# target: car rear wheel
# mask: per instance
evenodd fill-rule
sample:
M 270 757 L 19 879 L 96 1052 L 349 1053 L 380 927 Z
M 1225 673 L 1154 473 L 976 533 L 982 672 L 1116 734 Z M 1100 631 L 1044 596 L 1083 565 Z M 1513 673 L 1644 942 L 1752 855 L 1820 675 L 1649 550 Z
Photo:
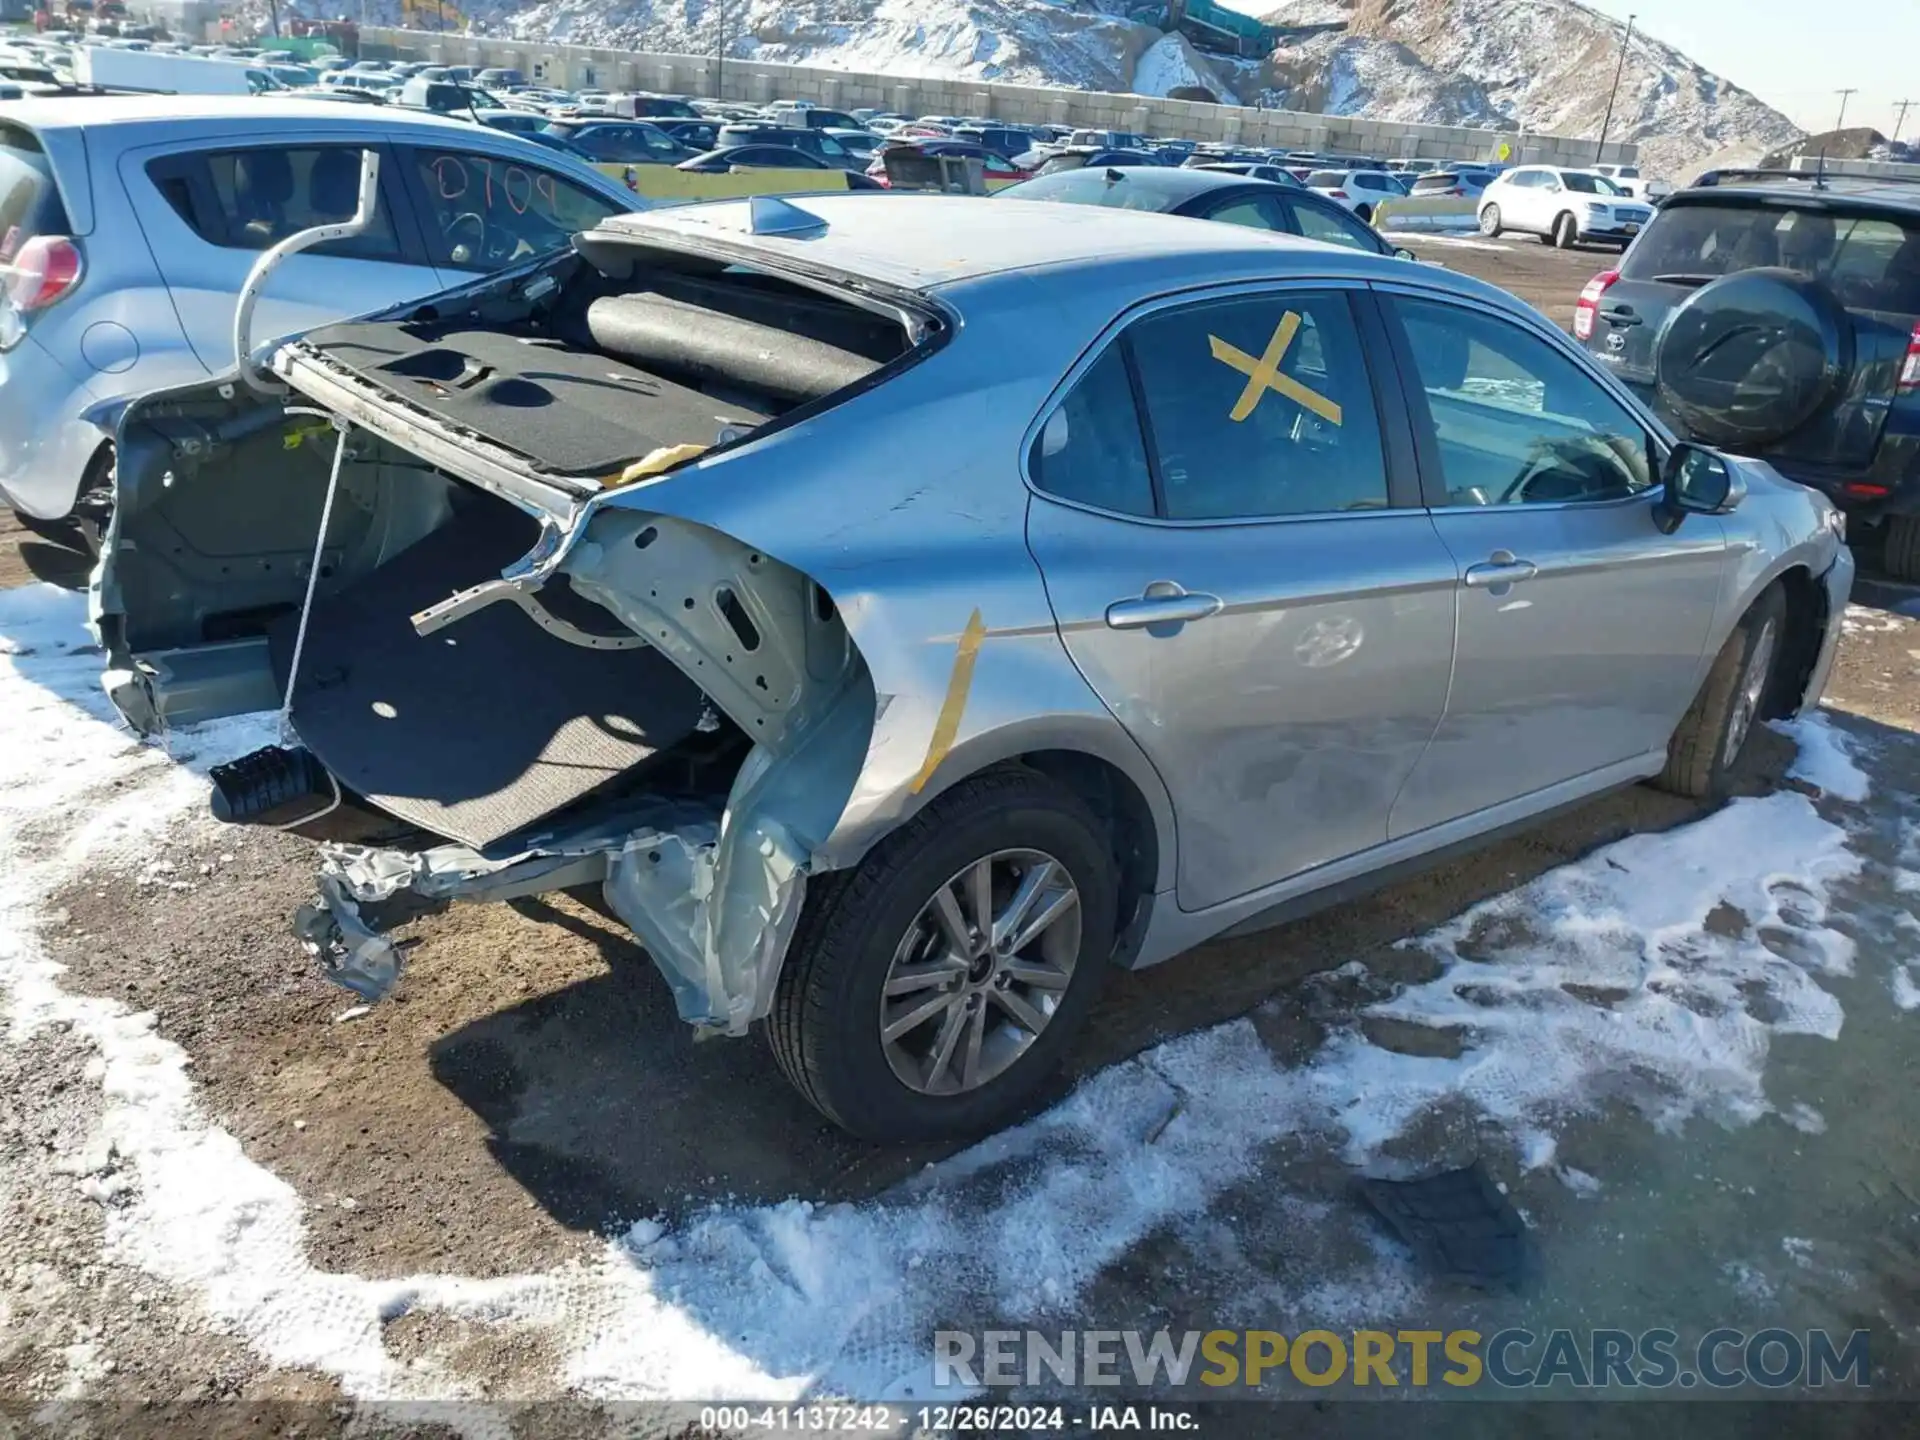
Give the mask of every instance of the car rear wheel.
M 1920 581 L 1920 516 L 1893 516 L 1886 521 L 1882 565 L 1891 577 L 1903 581 Z
M 1074 794 L 1037 773 L 1009 769 L 974 777 L 947 791 L 851 871 L 826 875 L 812 885 L 778 985 L 766 1029 L 776 1060 L 790 1081 L 827 1117 L 858 1136 L 887 1143 L 975 1136 L 1018 1117 L 1037 1097 L 1090 1011 L 1113 949 L 1117 882 L 1110 844 L 1099 823 Z
M 1744 750 L 1756 722 L 1766 713 L 1768 696 L 1785 630 L 1785 598 L 1776 584 L 1762 593 L 1723 645 L 1701 689 L 1669 742 L 1667 765 L 1656 781 L 1658 787 L 1689 798 L 1718 800 L 1726 795 L 1733 769 Z
M 1556 248 L 1567 249 L 1574 245 L 1578 237 L 1576 222 L 1571 214 L 1562 212 L 1554 221 L 1551 238 L 1551 242 Z
M 1490 238 L 1498 238 L 1502 233 L 1502 220 L 1498 204 L 1489 204 L 1481 210 L 1479 218 L 1479 228 L 1481 234 Z
M 1355 216 L 1364 223 L 1371 224 L 1374 212 L 1371 206 L 1363 203 L 1355 208 Z

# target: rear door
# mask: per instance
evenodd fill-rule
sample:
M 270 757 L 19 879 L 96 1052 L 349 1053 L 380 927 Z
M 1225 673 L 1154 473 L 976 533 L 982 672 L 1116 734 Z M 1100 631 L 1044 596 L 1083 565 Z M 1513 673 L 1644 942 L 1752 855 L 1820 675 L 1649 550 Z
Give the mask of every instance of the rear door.
M 1692 516 L 1672 534 L 1662 534 L 1653 513 L 1662 445 L 1636 414 L 1555 340 L 1504 316 L 1431 295 L 1397 291 L 1387 297 L 1434 523 L 1460 570 L 1453 679 L 1445 717 L 1393 810 L 1392 834 L 1410 834 L 1638 759 L 1663 748 L 1694 694 L 1726 563 L 1725 528 L 1716 517 Z
M 1381 402 L 1368 356 L 1385 353 L 1386 341 L 1366 291 L 1318 283 L 1260 288 L 1160 305 L 1134 317 L 1082 364 L 1031 441 L 1028 542 L 1043 571 L 1064 644 L 1094 689 L 1155 765 L 1174 800 L 1179 836 L 1178 905 L 1202 910 L 1385 840 L 1393 798 L 1425 750 L 1444 708 L 1452 650 L 1455 565 L 1418 500 L 1402 407 Z
M 1920 220 L 1905 221 L 1806 196 L 1713 196 L 1671 199 L 1622 261 L 1618 279 L 1602 292 L 1588 349 L 1657 409 L 1656 354 L 1659 334 L 1669 314 L 1700 288 L 1729 273 L 1760 267 L 1785 267 L 1822 281 L 1849 313 L 1854 336 L 1855 366 L 1840 397 L 1784 441 L 1766 450 L 1768 457 L 1847 469 L 1871 464 L 1892 402 L 1909 340 L 1920 314 Z
M 238 292 L 262 252 L 303 228 L 351 217 L 356 205 L 363 144 L 290 136 L 269 146 L 254 139 L 149 147 L 129 151 L 120 161 L 121 177 L 194 353 L 214 373 L 234 366 L 233 325 Z M 253 315 L 252 341 L 256 350 L 271 339 L 416 298 L 442 288 L 439 273 L 429 264 L 402 196 L 391 153 L 383 150 L 380 204 L 372 228 L 363 235 L 319 246 L 286 259 L 271 276 Z

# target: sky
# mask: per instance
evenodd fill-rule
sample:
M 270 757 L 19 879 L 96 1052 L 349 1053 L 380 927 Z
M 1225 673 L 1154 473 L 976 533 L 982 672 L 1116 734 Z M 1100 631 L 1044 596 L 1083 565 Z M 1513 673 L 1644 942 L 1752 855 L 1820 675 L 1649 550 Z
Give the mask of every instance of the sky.
M 1840 111 L 1839 88 L 1852 86 L 1859 91 L 1847 101 L 1847 125 L 1868 124 L 1892 136 L 1898 100 L 1915 100 L 1901 135 L 1910 140 L 1920 137 L 1920 78 L 1913 60 L 1920 55 L 1920 4 L 1915 0 L 1764 0 L 1585 0 L 1589 5 L 1624 22 L 1629 14 L 1637 15 L 1636 28 L 1670 44 L 1712 72 L 1756 94 L 1810 133 L 1832 129 Z M 1277 0 L 1221 0 L 1234 9 L 1260 14 L 1273 9 Z
M 1809 132 L 1832 129 L 1840 110 L 1839 88 L 1856 87 L 1859 93 L 1847 99 L 1847 125 L 1868 124 L 1891 136 L 1900 99 L 1915 100 L 1901 135 L 1910 140 L 1920 134 L 1920 78 L 1913 61 L 1920 52 L 1920 5 L 1911 0 L 1830 0 L 1816 7 L 1805 0 L 1586 0 L 1597 9 L 1621 19 L 1637 14 L 1637 27 L 1674 46 L 1707 69 L 1756 94 Z

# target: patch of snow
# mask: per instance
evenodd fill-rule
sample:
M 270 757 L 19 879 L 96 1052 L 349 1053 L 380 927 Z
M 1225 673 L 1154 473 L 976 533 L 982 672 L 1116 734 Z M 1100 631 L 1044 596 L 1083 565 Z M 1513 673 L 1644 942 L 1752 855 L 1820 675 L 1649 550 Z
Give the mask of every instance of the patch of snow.
M 1783 1252 L 1798 1266 L 1803 1269 L 1812 1269 L 1812 1256 L 1813 1242 L 1809 1239 L 1800 1237 L 1783 1237 L 1781 1243 Z
M 1911 1011 L 1920 1007 L 1920 983 L 1916 983 L 1913 971 L 1907 964 L 1895 964 L 1891 980 L 1891 994 L 1896 1007 L 1903 1011 Z
M 1591 1174 L 1570 1166 L 1561 1166 L 1556 1169 L 1557 1176 L 1566 1187 L 1581 1198 L 1590 1198 L 1600 1193 L 1602 1186 L 1601 1182 Z
M 1855 740 L 1837 729 L 1823 712 L 1815 710 L 1804 713 L 1792 721 L 1773 721 L 1771 727 L 1795 740 L 1800 752 L 1788 771 L 1788 776 L 1815 786 L 1825 794 L 1850 803 L 1864 802 L 1870 794 L 1870 781 L 1854 758 Z
M 1399 231 L 1392 228 L 1390 211 L 1386 233 L 1393 235 L 1396 240 L 1416 247 L 1429 244 L 1443 247 L 1502 252 L 1510 252 L 1514 247 L 1503 243 L 1429 231 Z M 1475 223 L 1471 217 L 1462 217 L 1462 223 L 1470 228 Z
M 1756 1304 L 1763 1304 L 1773 1301 L 1776 1292 L 1773 1284 L 1764 1274 L 1745 1262 L 1739 1261 L 1729 1261 L 1721 1266 L 1721 1272 L 1737 1295 L 1743 1299 Z
M 1855 604 L 1848 604 L 1842 615 L 1843 633 L 1856 634 L 1893 633 L 1906 628 L 1913 623 L 1907 617 L 1882 609 Z
M 1177 87 L 1203 87 L 1218 96 L 1228 92 L 1218 76 L 1214 75 L 1183 35 L 1168 34 L 1151 45 L 1140 58 L 1132 79 L 1131 90 L 1139 95 L 1164 97 Z
M 1553 1136 L 1543 1131 L 1522 1131 L 1517 1137 L 1520 1164 L 1523 1170 L 1531 1171 L 1547 1167 L 1553 1163 L 1557 1148 L 1557 1143 Z
M 1783 1120 L 1795 1129 L 1807 1134 L 1816 1135 L 1824 1133 L 1827 1127 L 1825 1120 L 1818 1110 L 1801 1102 L 1795 1102 L 1783 1108 L 1780 1112 Z

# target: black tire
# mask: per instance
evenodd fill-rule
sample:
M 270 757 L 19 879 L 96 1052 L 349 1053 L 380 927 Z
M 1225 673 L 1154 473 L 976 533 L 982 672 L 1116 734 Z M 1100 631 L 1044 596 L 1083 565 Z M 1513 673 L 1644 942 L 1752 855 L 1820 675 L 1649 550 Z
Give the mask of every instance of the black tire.
M 36 517 L 15 508 L 12 513 L 15 520 L 20 526 L 38 537 L 67 548 L 75 548 L 84 544 L 84 537 L 78 523 L 71 515 L 51 520 Z
M 1356 217 L 1363 223 L 1371 225 L 1373 220 L 1373 210 L 1369 205 L 1363 204 L 1356 208 L 1355 213 Z
M 1550 242 L 1557 248 L 1570 249 L 1577 243 L 1578 233 L 1575 219 L 1571 213 L 1563 212 L 1554 220 Z
M 1779 585 L 1773 585 L 1760 595 L 1721 648 L 1701 688 L 1670 740 L 1666 767 L 1654 783 L 1660 788 L 1688 798 L 1714 800 L 1725 799 L 1734 769 L 1750 737 L 1752 724 L 1765 713 L 1785 635 L 1785 597 Z M 1753 701 L 1753 713 L 1748 713 L 1737 742 L 1730 743 L 1744 696 Z M 1756 663 L 1765 667 L 1757 679 L 1753 673 Z
M 1491 238 L 1499 238 L 1503 232 L 1500 210 L 1498 204 L 1488 204 L 1479 213 L 1479 230 L 1482 235 Z
M 1920 517 L 1903 515 L 1891 517 L 1885 522 L 1882 565 L 1890 577 L 1903 581 L 1920 581 Z
M 1118 886 L 1111 844 L 1101 824 L 1073 793 L 1035 772 L 1011 769 L 982 774 L 954 786 L 871 852 L 856 869 L 822 876 L 812 884 L 778 982 L 765 1029 L 780 1069 L 810 1103 L 842 1128 L 868 1140 L 895 1143 L 972 1137 L 1016 1119 L 1033 1103 L 1084 1022 L 1101 986 L 1113 949 Z M 1040 849 L 1064 866 L 1080 893 L 1080 942 L 1070 981 L 1038 1037 L 1005 1071 L 973 1090 L 932 1096 L 909 1087 L 890 1067 L 880 1035 L 881 993 L 897 946 L 935 891 L 976 859 L 1012 846 Z

